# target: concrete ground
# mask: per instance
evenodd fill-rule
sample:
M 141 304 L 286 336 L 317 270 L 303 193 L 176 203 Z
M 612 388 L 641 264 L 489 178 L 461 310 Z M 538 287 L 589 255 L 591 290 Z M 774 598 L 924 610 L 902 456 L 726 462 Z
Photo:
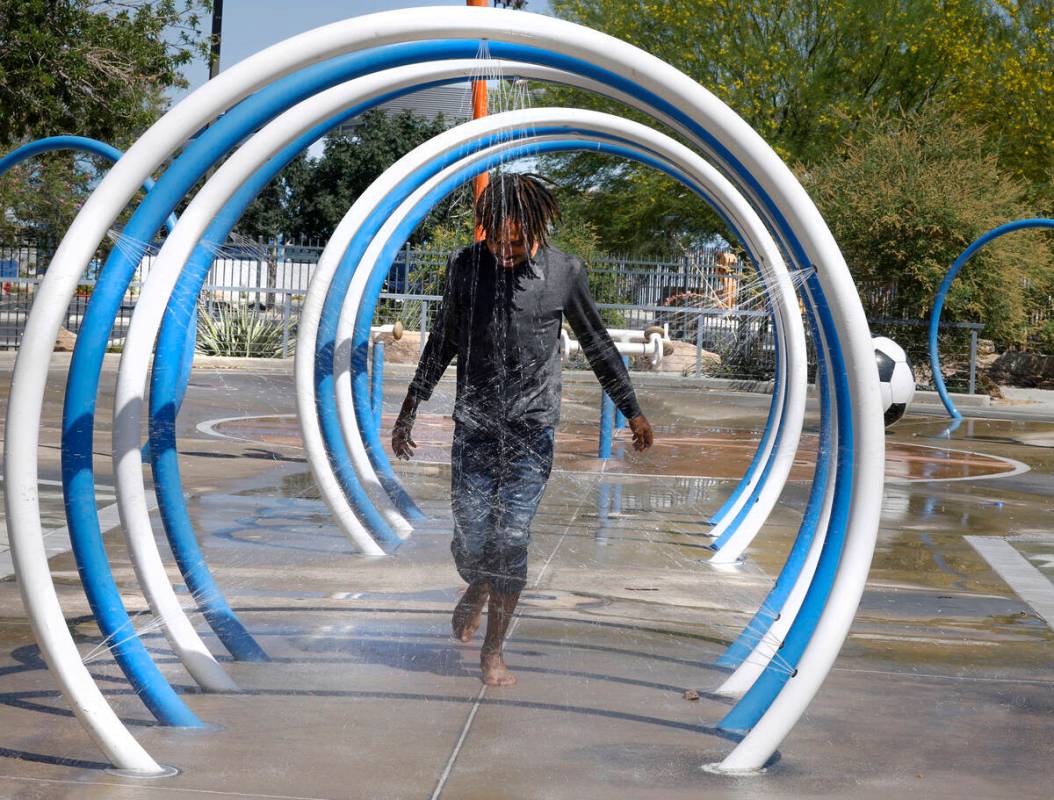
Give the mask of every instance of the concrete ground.
M 195 733 L 157 727 L 118 671 L 89 614 L 72 557 L 61 547 L 63 516 L 56 483 L 42 485 L 45 525 L 56 539 L 51 563 L 67 618 L 86 660 L 119 713 L 155 758 L 180 769 L 175 777 L 147 781 L 116 777 L 67 709 L 39 658 L 13 578 L 0 579 L 0 797 L 37 798 L 580 798 L 797 797 L 1044 798 L 1051 794 L 1054 633 L 1040 614 L 1046 597 L 1028 569 L 1054 586 L 1054 537 L 1049 522 L 1054 496 L 1054 418 L 970 419 L 953 432 L 938 417 L 909 416 L 888 435 L 907 463 L 945 463 L 937 473 L 904 471 L 891 461 L 883 522 L 868 588 L 849 640 L 821 692 L 763 775 L 722 777 L 700 769 L 728 753 L 734 743 L 713 728 L 731 702 L 712 693 L 727 674 L 712 663 L 752 614 L 784 560 L 808 492 L 808 451 L 779 507 L 740 568 L 722 572 L 706 565 L 706 518 L 734 486 L 724 462 L 764 421 L 768 397 L 641 380 L 641 403 L 661 436 L 683 440 L 681 448 L 638 456 L 624 446 L 609 471 L 575 466 L 581 427 L 595 421 L 600 391 L 590 382 L 568 382 L 558 447 L 568 466 L 552 478 L 534 529 L 530 578 L 508 646 L 508 661 L 521 680 L 516 688 L 481 690 L 477 644 L 462 645 L 449 637 L 449 613 L 461 587 L 449 559 L 448 471 L 440 437 L 431 457 L 399 467 L 403 480 L 431 518 L 393 557 L 370 559 L 352 554 L 318 499 L 297 442 L 243 421 L 235 439 L 219 419 L 292 414 L 292 381 L 285 364 L 196 371 L 180 420 L 179 445 L 191 510 L 214 575 L 238 614 L 273 659 L 267 664 L 223 662 L 243 691 L 229 694 L 198 693 L 145 613 L 135 621 L 164 672 L 212 729 Z M 41 478 L 57 482 L 63 360 L 56 358 L 41 437 Z M 117 525 L 105 538 L 127 606 L 145 612 Z M 102 514 L 113 504 L 107 393 L 95 450 Z M 454 387 L 445 381 L 425 411 L 441 432 Z M 395 370 L 386 388 L 386 410 L 394 412 L 406 380 Z M 654 459 L 675 457 L 685 473 L 673 478 Z M 224 650 L 196 614 L 197 628 L 218 656 Z M 1005 463 L 977 479 L 969 463 Z M 715 444 L 691 458 L 692 436 Z M 108 362 L 104 386 L 111 391 L 114 362 Z

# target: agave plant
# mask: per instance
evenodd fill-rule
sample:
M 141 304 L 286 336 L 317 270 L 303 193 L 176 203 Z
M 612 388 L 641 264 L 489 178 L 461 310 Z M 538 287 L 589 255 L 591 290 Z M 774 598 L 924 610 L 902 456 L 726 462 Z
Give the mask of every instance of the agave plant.
M 255 305 L 242 304 L 234 306 L 220 305 L 215 316 L 203 304 L 198 307 L 198 328 L 196 349 L 200 353 L 208 355 L 239 357 L 283 358 L 283 319 L 272 317 Z M 288 354 L 292 353 L 294 341 L 291 335 L 286 345 Z

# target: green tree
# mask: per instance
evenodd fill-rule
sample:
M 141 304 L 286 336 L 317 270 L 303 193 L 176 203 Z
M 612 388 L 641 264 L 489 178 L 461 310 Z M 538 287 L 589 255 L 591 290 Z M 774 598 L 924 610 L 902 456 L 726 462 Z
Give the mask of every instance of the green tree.
M 447 126 L 442 116 L 431 120 L 408 111 L 394 114 L 379 109 L 365 113 L 352 134 L 327 137 L 323 154 L 312 166 L 298 197 L 290 198 L 291 207 L 295 212 L 288 234 L 305 239 L 327 239 L 354 202 L 384 170 L 409 151 L 445 130 Z M 416 242 L 427 237 L 427 230 L 449 215 L 454 204 L 451 199 L 438 205 L 412 239 Z
M 896 286 L 892 300 L 868 310 L 872 316 L 920 319 L 928 317 L 935 293 L 953 260 L 975 239 L 998 224 L 1029 215 L 1025 182 L 1008 176 L 988 149 L 985 131 L 957 116 L 947 117 L 940 108 L 890 118 L 868 116 L 840 149 L 815 164 L 799 168 L 801 179 L 830 227 L 859 286 Z M 986 336 L 1004 346 L 1025 343 L 1029 308 L 1049 292 L 1054 274 L 1054 252 L 1049 234 L 1024 231 L 1007 236 L 978 253 L 960 273 L 948 297 L 943 319 L 984 323 Z
M 210 4 L 193 0 L 0 0 L 0 145 L 7 147 L 22 141 L 61 133 L 87 135 L 122 147 L 155 119 L 165 104 L 163 93 L 166 88 L 187 85 L 180 68 L 190 62 L 203 44 L 199 13 Z
M 298 228 L 300 209 L 305 197 L 312 191 L 312 176 L 316 165 L 302 152 L 288 164 L 256 197 L 238 222 L 237 229 L 240 234 L 254 238 L 271 239 L 280 234 L 290 238 Z
M 970 42 L 960 42 L 960 48 L 968 53 L 961 60 L 961 77 L 951 88 L 947 105 L 962 113 L 966 119 L 985 126 L 987 137 L 1005 170 L 1027 182 L 1030 197 L 1037 206 L 1050 212 L 1054 203 L 1054 45 L 1054 3 L 1011 0 L 996 0 L 991 34 L 984 47 L 976 47 Z
M 161 0 L 0 0 L 0 150 L 6 151 L 28 141 L 52 135 L 73 134 L 99 139 L 124 149 L 164 110 L 166 88 L 186 85 L 180 70 L 203 47 L 199 13 L 211 5 L 205 0 Z M 34 158 L 11 170 L 0 182 L 0 235 L 10 236 L 15 230 L 30 231 L 46 239 L 55 239 L 68 224 L 99 176 L 111 164 L 68 152 L 57 152 Z
M 583 152 L 569 156 L 545 157 L 543 170 L 559 187 L 557 194 L 566 218 L 581 221 L 593 231 L 599 247 L 605 251 L 629 255 L 662 257 L 678 254 L 687 249 L 701 246 L 717 232 L 729 236 L 721 221 L 706 203 L 682 184 L 655 170 L 609 156 Z
M 660 4 L 643 0 L 552 0 L 554 14 L 622 38 L 681 69 L 739 113 L 786 161 L 809 164 L 824 158 L 871 115 L 916 112 L 931 104 L 985 127 L 986 152 L 996 153 L 1004 170 L 1028 181 L 1030 197 L 1049 197 L 1054 156 L 1054 28 L 1052 4 L 986 0 L 907 0 L 881 4 L 868 0 L 705 0 Z M 604 246 L 610 249 L 647 249 L 664 241 L 698 238 L 720 230 L 712 215 L 678 214 L 677 200 L 664 181 L 640 167 L 599 168 L 596 155 L 565 158 L 557 171 L 601 209 L 594 216 Z M 582 91 L 548 88 L 543 103 L 583 105 L 626 113 L 626 109 Z M 617 207 L 620 217 L 609 234 L 611 212 Z M 672 224 L 665 232 L 650 228 L 666 221 Z M 639 220 L 640 232 L 634 235 L 631 223 Z

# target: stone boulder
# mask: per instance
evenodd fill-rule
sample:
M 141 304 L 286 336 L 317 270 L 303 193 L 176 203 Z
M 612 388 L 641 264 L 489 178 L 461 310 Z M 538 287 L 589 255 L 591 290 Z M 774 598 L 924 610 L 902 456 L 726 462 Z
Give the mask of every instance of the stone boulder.
M 684 376 L 695 375 L 697 347 L 692 343 L 680 341 L 673 341 L 666 344 L 664 357 L 657 367 L 652 365 L 650 358 L 646 357 L 634 357 L 633 362 L 634 368 L 644 371 L 649 371 L 663 373 L 677 373 Z M 703 350 L 701 354 L 701 363 L 702 375 L 712 374 L 721 363 L 721 357 L 717 354 L 709 351 Z
M 1025 388 L 1054 389 L 1054 355 L 1050 355 L 1013 351 L 1009 351 L 1002 354 L 988 370 L 989 377 L 1001 384 Z
M 55 352 L 72 352 L 75 346 L 77 336 L 65 328 L 60 328 L 54 348 Z
M 420 356 L 420 333 L 416 331 L 404 331 L 400 339 L 396 341 L 391 333 L 380 334 L 376 340 L 383 342 L 385 350 L 384 354 L 386 363 L 401 364 L 417 364 Z

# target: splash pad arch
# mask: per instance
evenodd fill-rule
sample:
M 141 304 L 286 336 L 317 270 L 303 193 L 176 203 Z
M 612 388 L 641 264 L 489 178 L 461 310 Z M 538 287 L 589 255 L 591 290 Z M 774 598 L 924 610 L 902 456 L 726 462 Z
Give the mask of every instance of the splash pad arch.
M 947 295 L 956 277 L 968 261 L 989 243 L 1006 235 L 1019 230 L 1046 229 L 1054 229 L 1054 219 L 1046 218 L 1029 218 L 1006 223 L 990 230 L 971 243 L 953 262 L 937 290 L 931 311 L 928 329 L 928 351 L 934 386 L 945 409 L 952 420 L 962 420 L 962 415 L 947 390 L 940 362 L 938 339 L 940 320 Z
M 866 321 L 845 263 L 817 211 L 785 165 L 740 118 L 687 76 L 630 45 L 570 23 L 523 13 L 488 9 L 430 8 L 379 14 L 330 25 L 275 45 L 225 72 L 187 98 L 152 127 L 113 168 L 87 202 L 60 245 L 38 293 L 15 369 L 9 406 L 5 451 L 6 497 L 12 552 L 28 614 L 44 657 L 78 718 L 115 766 L 140 774 L 156 774 L 162 770 L 116 717 L 81 662 L 62 615 L 41 541 L 36 454 L 48 359 L 66 305 L 96 245 L 146 176 L 200 127 L 272 81 L 314 63 L 373 48 L 412 43 L 423 62 L 431 51 L 458 41 L 506 46 L 508 58 L 570 72 L 604 84 L 675 127 L 730 180 L 753 207 L 793 270 L 812 270 L 803 292 L 813 315 L 829 382 L 821 382 L 831 427 L 830 476 L 820 491 L 822 548 L 794 623 L 787 632 L 784 651 L 794 673 L 766 669 L 721 726 L 747 732 L 721 765 L 724 770 L 756 770 L 770 757 L 819 689 L 845 637 L 861 595 L 874 545 L 882 487 L 883 438 L 877 379 Z M 128 366 L 115 416 L 131 418 L 139 413 L 145 379 Z M 152 560 L 137 499 L 124 488 L 118 497 L 125 529 L 139 532 L 144 564 Z M 140 458 L 137 444 L 115 432 L 115 467 L 125 486 Z M 372 537 L 354 510 L 341 521 L 355 532 L 365 548 Z M 189 234 L 171 237 L 164 247 L 189 257 L 195 243 Z M 205 229 L 219 211 L 185 215 L 180 221 Z M 163 308 L 144 306 L 140 317 L 159 325 Z M 146 571 L 137 570 L 163 601 L 164 587 Z M 127 362 L 149 359 L 149 346 L 140 343 Z M 257 142 L 261 156 L 275 155 L 294 135 L 274 149 Z M 200 655 L 190 641 L 183 662 Z M 762 471 L 754 487 L 765 485 Z

